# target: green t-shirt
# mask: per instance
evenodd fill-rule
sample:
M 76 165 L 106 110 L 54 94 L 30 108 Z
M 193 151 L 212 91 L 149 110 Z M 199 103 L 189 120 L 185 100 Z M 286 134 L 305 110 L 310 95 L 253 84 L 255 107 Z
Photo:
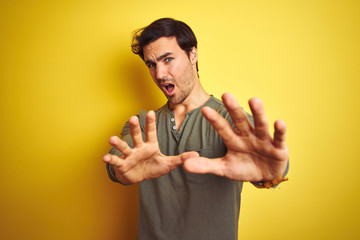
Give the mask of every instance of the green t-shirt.
M 199 174 L 189 173 L 181 166 L 163 176 L 156 179 L 142 181 L 139 186 L 139 210 L 138 239 L 145 240 L 149 239 L 154 240 L 212 240 L 233 240 L 237 238 L 242 182 L 235 181 L 210 174 Z M 211 125 L 203 116 L 200 110 L 204 106 L 208 106 L 214 109 L 232 124 L 231 119 L 226 109 L 221 101 L 212 96 L 204 105 L 188 113 L 179 130 L 176 129 L 174 112 L 170 111 L 167 104 L 156 111 L 157 134 L 160 150 L 165 156 L 177 155 L 189 151 L 197 151 L 201 156 L 210 158 L 223 157 L 227 151 L 222 139 Z M 129 123 L 124 126 L 122 133 L 122 138 L 132 147 L 132 141 L 129 131 Z M 146 111 L 140 111 L 139 118 L 144 140 Z M 114 181 L 118 182 L 111 167 L 108 163 L 107 167 L 110 178 Z M 110 153 L 120 155 L 116 149 L 112 149 Z M 253 117 L 249 116 L 251 122 Z

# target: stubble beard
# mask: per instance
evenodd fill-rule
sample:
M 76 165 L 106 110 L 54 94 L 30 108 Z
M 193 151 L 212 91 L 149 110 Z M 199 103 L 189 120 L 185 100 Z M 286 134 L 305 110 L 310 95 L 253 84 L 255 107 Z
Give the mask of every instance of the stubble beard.
M 184 76 L 184 77 L 179 80 L 180 86 L 177 83 L 177 81 L 173 81 L 176 87 L 179 91 L 178 93 L 171 96 L 167 96 L 169 103 L 173 105 L 177 105 L 183 103 L 189 96 L 194 88 L 195 82 L 193 70 L 191 66 L 191 64 L 186 70 Z

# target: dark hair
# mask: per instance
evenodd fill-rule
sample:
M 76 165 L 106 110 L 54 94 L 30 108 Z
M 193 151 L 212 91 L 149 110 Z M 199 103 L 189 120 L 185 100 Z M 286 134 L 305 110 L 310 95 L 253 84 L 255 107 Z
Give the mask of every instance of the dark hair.
M 147 45 L 153 42 L 162 37 L 170 37 L 175 36 L 178 44 L 180 48 L 186 52 L 189 57 L 190 53 L 193 47 L 197 48 L 197 40 L 194 33 L 188 25 L 181 21 L 176 20 L 171 18 L 162 18 L 153 22 L 146 27 L 136 30 L 133 34 L 131 47 L 133 52 L 138 55 L 144 60 L 143 48 Z M 196 63 L 197 72 L 198 70 L 198 63 Z

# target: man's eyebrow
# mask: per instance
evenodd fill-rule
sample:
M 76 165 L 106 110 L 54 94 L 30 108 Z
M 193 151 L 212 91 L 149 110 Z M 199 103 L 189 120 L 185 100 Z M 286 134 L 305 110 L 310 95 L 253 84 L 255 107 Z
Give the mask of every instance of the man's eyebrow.
M 160 56 L 156 59 L 158 61 L 163 60 L 161 59 L 165 58 L 170 55 L 174 53 L 171 52 L 166 52 L 166 53 Z M 152 63 L 154 62 L 150 60 L 146 60 L 145 63 L 147 65 L 151 63 Z
M 159 61 L 164 58 L 174 53 L 170 52 L 168 52 L 158 57 L 156 60 Z

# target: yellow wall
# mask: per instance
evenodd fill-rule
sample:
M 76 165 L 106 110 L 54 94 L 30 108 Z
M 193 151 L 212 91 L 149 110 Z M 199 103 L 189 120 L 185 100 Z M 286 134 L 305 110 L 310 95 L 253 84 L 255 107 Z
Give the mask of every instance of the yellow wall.
M 0 239 L 134 239 L 137 219 L 137 185 L 125 188 L 109 181 L 101 157 L 109 150 L 108 137 L 119 133 L 125 121 L 141 109 L 154 109 L 164 104 L 165 99 L 152 83 L 149 74 L 140 59 L 131 53 L 129 46 L 131 32 L 158 18 L 168 16 L 183 20 L 193 28 L 199 40 L 199 63 L 201 80 L 207 91 L 218 97 L 225 91 L 233 92 L 247 111 L 247 99 L 254 96 L 263 99 L 270 121 L 283 118 L 288 126 L 288 143 L 291 153 L 290 181 L 281 185 L 279 190 L 259 190 L 246 183 L 244 188 L 239 231 L 240 239 L 359 239 L 360 214 L 359 101 L 360 26 L 359 1 L 250 1 L 233 0 L 217 1 L 131 1 L 65 1 L 29 0 L 9 1 L 1 0 L 0 5 L 0 105 L 1 109 L 0 130 Z

